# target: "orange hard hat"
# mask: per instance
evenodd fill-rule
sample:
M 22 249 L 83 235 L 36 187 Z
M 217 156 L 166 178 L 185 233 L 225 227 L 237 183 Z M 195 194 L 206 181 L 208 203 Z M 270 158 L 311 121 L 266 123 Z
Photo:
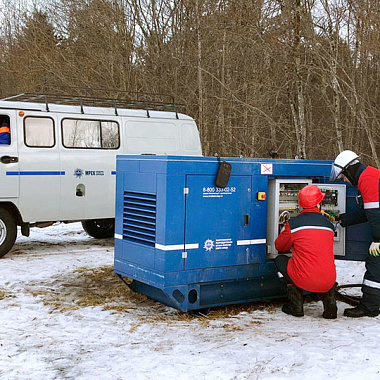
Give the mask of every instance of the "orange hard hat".
M 301 189 L 301 190 L 299 194 L 299 206 L 303 208 L 311 208 L 315 206 L 320 203 L 323 199 L 325 195 L 325 194 L 321 192 L 319 188 L 315 185 L 308 185 Z

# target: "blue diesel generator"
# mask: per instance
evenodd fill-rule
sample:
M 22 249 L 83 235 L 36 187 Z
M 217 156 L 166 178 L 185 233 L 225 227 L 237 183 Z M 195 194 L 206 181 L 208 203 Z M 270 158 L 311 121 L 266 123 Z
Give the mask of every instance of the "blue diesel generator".
M 121 278 L 126 277 L 132 280 L 129 285 L 133 290 L 182 311 L 187 311 L 281 297 L 284 293 L 273 264 L 273 259 L 277 254 L 274 243 L 281 227 L 279 219 L 284 213 L 289 217 L 299 215 L 298 193 L 303 186 L 312 183 L 320 187 L 325 194 L 322 209 L 340 213 L 358 208 L 356 189 L 343 183 L 328 183 L 332 161 L 247 159 L 233 158 L 221 160 L 213 157 L 137 156 L 117 156 L 116 194 L 115 256 L 114 270 Z M 372 241 L 367 223 L 343 229 L 338 225 L 335 233 L 334 252 L 336 258 L 348 260 L 363 260 Z

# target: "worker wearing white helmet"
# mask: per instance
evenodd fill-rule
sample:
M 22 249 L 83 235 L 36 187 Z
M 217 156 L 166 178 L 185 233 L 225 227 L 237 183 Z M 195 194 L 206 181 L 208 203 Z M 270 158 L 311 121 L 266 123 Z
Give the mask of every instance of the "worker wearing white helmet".
M 374 317 L 379 314 L 380 304 L 380 214 L 379 199 L 380 177 L 380 170 L 373 167 L 364 165 L 360 160 L 360 158 L 355 152 L 348 150 L 344 150 L 338 155 L 332 165 L 331 180 L 340 179 L 340 178 L 358 188 L 361 194 L 363 201 L 363 208 L 354 212 L 339 215 L 337 219 L 341 224 L 344 227 L 369 221 L 373 241 L 369 249 L 369 253 L 366 259 L 366 271 L 364 277 L 362 288 L 363 296 L 357 307 L 345 310 L 344 315 L 350 317 L 360 317 L 367 316 Z

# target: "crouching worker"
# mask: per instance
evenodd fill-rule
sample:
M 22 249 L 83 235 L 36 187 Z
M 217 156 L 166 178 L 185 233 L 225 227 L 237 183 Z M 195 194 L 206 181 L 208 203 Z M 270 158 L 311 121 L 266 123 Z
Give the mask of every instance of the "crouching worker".
M 299 192 L 299 206 L 303 209 L 299 216 L 290 219 L 284 226 L 275 242 L 275 246 L 279 253 L 284 253 L 292 251 L 292 258 L 285 255 L 278 255 L 275 259 L 275 265 L 283 277 L 289 302 L 283 306 L 282 311 L 288 314 L 298 317 L 304 316 L 303 303 L 303 290 L 315 293 L 322 293 L 322 300 L 324 308 L 323 318 L 334 320 L 337 316 L 337 310 L 335 294 L 336 269 L 333 252 L 334 232 L 334 226 L 327 218 L 320 213 L 321 205 L 324 195 L 316 185 L 308 185 Z

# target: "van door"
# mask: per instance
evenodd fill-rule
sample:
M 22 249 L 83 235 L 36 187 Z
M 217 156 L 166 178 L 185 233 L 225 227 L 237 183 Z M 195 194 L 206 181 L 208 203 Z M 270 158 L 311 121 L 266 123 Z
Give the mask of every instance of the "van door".
M 5 112 L 1 109 L 0 114 L 0 129 L 4 124 L 4 132 L 7 124 L 10 130 L 10 140 L 8 145 L 4 139 L 0 145 L 0 201 L 7 199 L 11 199 L 16 205 L 18 201 L 19 191 L 19 178 L 18 174 L 19 170 L 18 157 L 17 131 L 16 120 L 16 112 L 14 111 Z
M 59 221 L 59 205 L 60 183 L 61 177 L 66 174 L 60 171 L 59 160 L 59 153 L 56 120 L 55 116 L 50 113 L 44 112 L 31 112 L 27 111 L 22 119 L 22 123 L 19 124 L 19 170 L 20 192 L 19 208 L 24 222 Z
M 67 174 L 62 178 L 61 191 L 61 214 L 64 218 L 75 220 L 114 218 L 116 173 L 116 155 L 120 150 L 120 126 L 117 117 L 113 118 L 88 116 L 84 116 L 80 118 L 66 117 L 61 120 L 62 141 L 61 156 L 61 170 Z

